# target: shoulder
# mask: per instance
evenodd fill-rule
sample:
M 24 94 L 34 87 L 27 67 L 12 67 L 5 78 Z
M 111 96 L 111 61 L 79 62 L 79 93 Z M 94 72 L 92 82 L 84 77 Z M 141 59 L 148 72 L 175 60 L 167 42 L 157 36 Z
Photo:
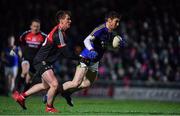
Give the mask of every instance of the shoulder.
M 21 42 L 23 38 L 24 39 L 30 32 L 31 34 L 31 30 L 30 30 L 23 32 L 20 37 Z
M 58 26 L 57 26 L 53 27 L 53 28 L 47 36 L 50 37 L 52 37 L 58 30 Z
M 100 25 L 93 30 L 90 35 L 95 35 L 100 34 L 106 30 L 106 28 L 105 24 L 102 24 Z
M 31 30 L 28 30 L 24 32 L 21 34 L 21 37 L 30 33 L 31 33 Z
M 50 33 L 53 33 L 58 30 L 58 25 L 57 25 L 54 27 L 53 28 Z
M 55 40 L 53 39 L 58 37 L 58 26 L 57 26 L 53 27 L 53 28 L 47 36 L 48 41 L 52 42 L 51 43 Z

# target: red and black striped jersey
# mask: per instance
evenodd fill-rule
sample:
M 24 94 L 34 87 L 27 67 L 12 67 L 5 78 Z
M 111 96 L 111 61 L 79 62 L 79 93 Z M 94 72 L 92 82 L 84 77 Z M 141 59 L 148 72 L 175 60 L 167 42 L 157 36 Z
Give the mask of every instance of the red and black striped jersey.
M 34 59 L 34 64 L 41 63 L 39 62 L 46 61 L 48 63 L 52 63 L 56 61 L 58 57 L 62 55 L 63 56 L 67 57 L 68 58 L 75 59 L 75 60 L 79 58 L 73 53 L 75 52 L 69 51 L 69 48 L 67 47 L 66 40 L 67 39 L 66 36 L 65 32 L 61 30 L 60 25 L 57 25 L 57 27 L 56 25 L 48 35 L 45 41 L 40 49 L 36 55 Z
M 42 45 L 42 44 L 47 36 L 46 34 L 42 32 L 36 33 L 36 34 L 31 32 L 31 30 L 27 30 L 29 31 L 25 31 L 20 37 L 19 41 L 23 54 L 23 58 L 30 61 L 33 61 L 33 59 L 35 56 L 37 52 L 40 48 Z

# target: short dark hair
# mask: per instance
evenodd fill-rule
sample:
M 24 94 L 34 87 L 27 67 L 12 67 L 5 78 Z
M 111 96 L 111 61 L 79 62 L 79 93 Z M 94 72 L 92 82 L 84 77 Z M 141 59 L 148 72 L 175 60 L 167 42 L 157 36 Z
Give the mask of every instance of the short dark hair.
M 35 18 L 31 20 L 31 25 L 32 23 L 32 22 L 36 22 L 41 24 L 41 21 L 37 18 Z
M 119 13 L 118 13 L 114 11 L 110 11 L 110 12 L 106 14 L 105 19 L 106 22 L 108 19 L 109 18 L 114 19 L 115 18 L 119 18 L 120 20 L 121 16 Z
M 67 15 L 71 16 L 71 12 L 67 10 L 59 10 L 58 12 L 57 10 L 56 17 L 57 22 L 59 22 L 59 19 L 61 19 L 65 18 L 65 15 Z

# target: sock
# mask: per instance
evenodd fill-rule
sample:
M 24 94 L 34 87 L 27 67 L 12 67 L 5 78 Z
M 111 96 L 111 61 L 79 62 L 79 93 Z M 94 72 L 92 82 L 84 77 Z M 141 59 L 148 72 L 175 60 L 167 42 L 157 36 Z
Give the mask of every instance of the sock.
M 53 108 L 53 105 L 51 104 L 47 104 L 47 107 Z

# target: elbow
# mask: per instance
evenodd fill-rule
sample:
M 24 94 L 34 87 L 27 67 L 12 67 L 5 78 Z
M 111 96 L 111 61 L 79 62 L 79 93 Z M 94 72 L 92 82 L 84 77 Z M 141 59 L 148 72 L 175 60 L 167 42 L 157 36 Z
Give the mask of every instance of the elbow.
M 84 39 L 83 43 L 86 44 L 87 43 L 87 39 Z

